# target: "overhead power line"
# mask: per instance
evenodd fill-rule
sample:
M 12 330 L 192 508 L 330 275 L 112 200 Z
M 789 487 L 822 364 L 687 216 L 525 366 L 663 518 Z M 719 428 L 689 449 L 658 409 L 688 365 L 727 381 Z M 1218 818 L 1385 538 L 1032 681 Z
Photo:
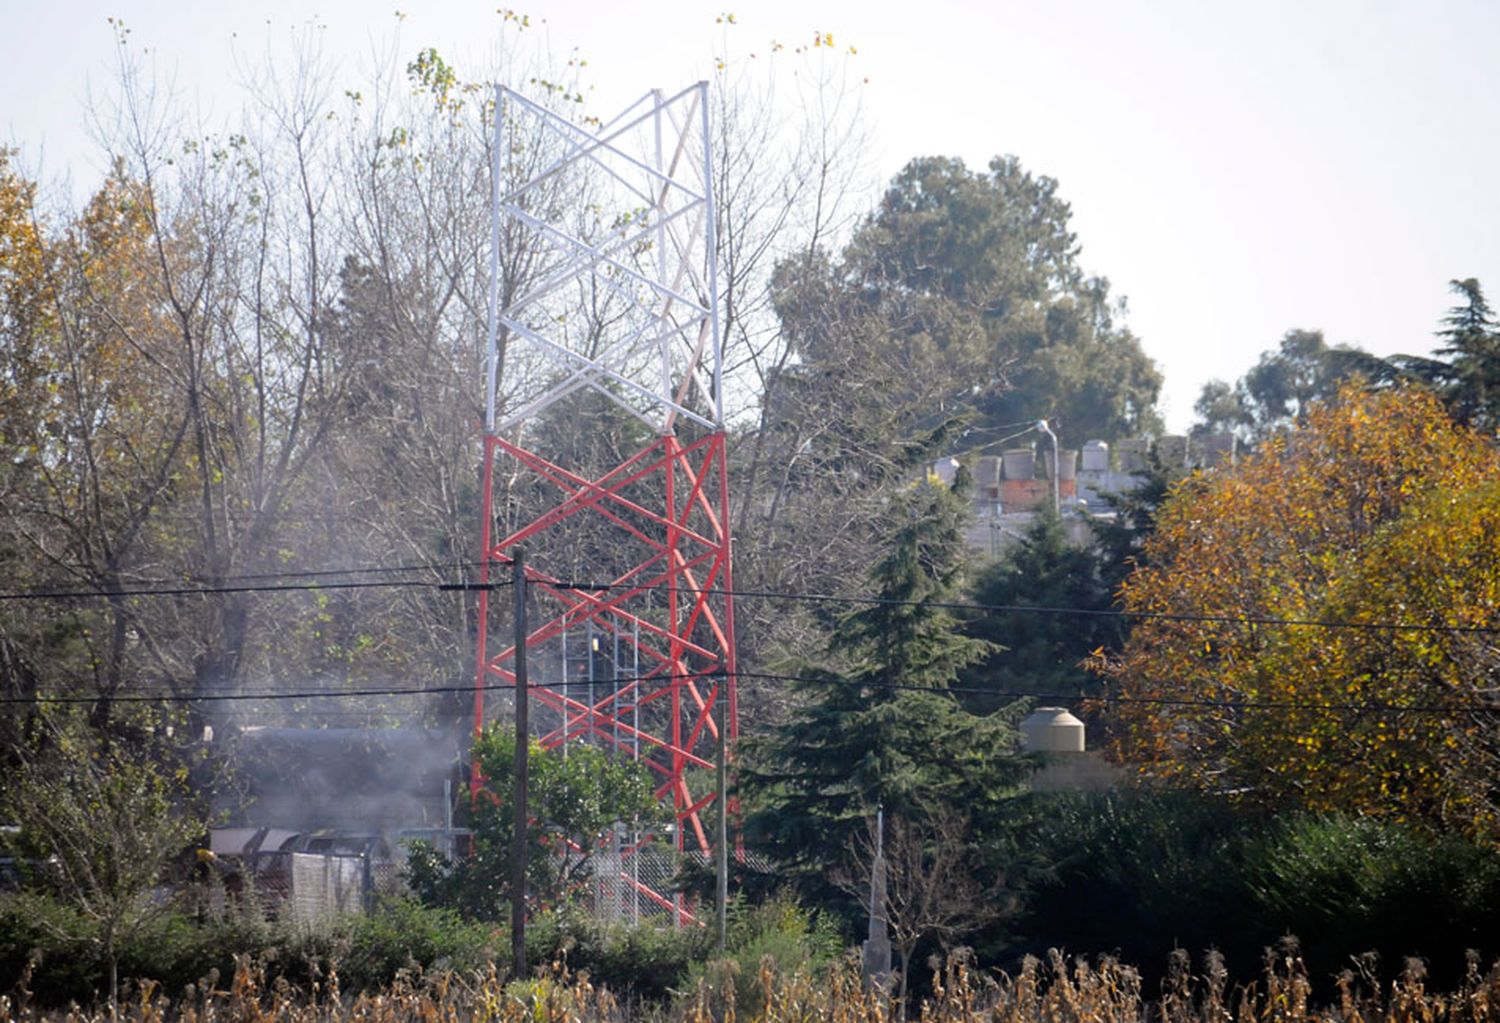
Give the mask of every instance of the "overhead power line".
M 949 611 L 1047 615 L 1214 624 L 1336 629 L 1385 632 L 1417 632 L 1470 634 L 1500 634 L 1500 625 L 1468 625 L 1391 621 L 1363 621 L 1208 613 L 1074 608 L 1054 606 L 895 599 L 876 596 L 747 589 L 709 589 L 708 596 L 874 606 L 921 606 Z M 181 596 L 245 593 L 273 593 L 394 588 L 423 588 L 443 591 L 507 590 L 512 584 L 509 579 L 487 582 L 420 579 L 341 580 L 333 577 L 362 574 L 475 568 L 482 563 L 457 561 L 430 566 L 396 566 L 310 572 L 269 573 L 230 577 L 218 582 L 174 583 L 170 585 L 134 586 L 117 590 L 60 588 L 0 591 L 0 601 L 114 599 L 125 597 Z M 600 592 L 626 590 L 666 592 L 667 584 L 640 586 L 632 583 L 577 580 L 537 581 L 552 589 Z M 257 582 L 276 579 L 306 579 L 302 582 Z
M 36 600 L 115 599 L 127 597 L 212 595 L 213 594 L 348 590 L 402 587 L 434 587 L 432 582 L 420 580 L 337 581 L 275 584 L 199 585 L 159 586 L 113 590 L 81 590 L 13 591 L 0 593 L 0 600 Z
M 1394 715 L 1486 713 L 1500 715 L 1500 705 L 1475 702 L 1426 703 L 1403 705 L 1380 702 L 1355 702 L 1237 699 L 1223 700 L 1026 691 L 1005 691 L 973 686 L 931 686 L 829 676 L 811 676 L 758 672 L 736 672 L 738 681 L 839 686 L 879 690 L 1044 700 L 1066 703 L 1133 704 L 1236 710 L 1320 711 Z M 249 691 L 196 694 L 126 692 L 113 694 L 79 694 L 0 697 L 0 705 L 91 704 L 104 700 L 119 703 L 166 703 L 175 704 L 304 700 L 457 694 L 472 694 L 476 688 L 472 683 L 437 686 L 405 687 L 373 687 L 343 690 Z M 708 673 L 660 674 L 594 680 L 599 687 L 723 677 Z M 578 680 L 528 681 L 529 688 L 583 690 L 589 684 Z M 476 687 L 485 691 L 512 690 L 511 683 L 495 682 Z

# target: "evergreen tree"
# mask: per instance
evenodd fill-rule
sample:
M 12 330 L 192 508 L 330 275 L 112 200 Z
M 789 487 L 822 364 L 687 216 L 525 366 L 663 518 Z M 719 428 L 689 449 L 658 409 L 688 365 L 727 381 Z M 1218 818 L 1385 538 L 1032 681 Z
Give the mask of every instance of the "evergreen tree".
M 1167 464 L 1153 450 L 1147 458 L 1145 470 L 1139 483 L 1125 492 L 1106 494 L 1106 500 L 1115 514 L 1112 518 L 1092 520 L 1091 526 L 1100 554 L 1101 581 L 1105 590 L 1113 597 L 1127 576 L 1146 561 L 1145 542 L 1155 531 L 1158 511 L 1176 486 L 1192 485 L 1187 470 L 1181 466 Z
M 1376 380 L 1385 379 L 1390 370 L 1380 359 L 1347 344 L 1328 345 L 1321 330 L 1287 330 L 1276 349 L 1263 352 L 1257 363 L 1232 386 L 1218 379 L 1206 382 L 1193 409 L 1199 420 L 1192 430 L 1195 435 L 1225 431 L 1233 431 L 1252 446 L 1293 425 L 1312 402 L 1331 398 L 1344 381 L 1357 374 Z
M 965 626 L 966 635 L 987 641 L 999 650 L 965 672 L 967 686 L 989 690 L 982 696 L 969 695 L 965 702 L 973 710 L 989 710 L 1006 702 L 1006 694 L 1049 693 L 1081 694 L 1089 676 L 1079 663 L 1100 646 L 1117 647 L 1124 639 L 1124 629 L 1118 618 L 1090 612 L 1108 612 L 1112 603 L 1108 569 L 1095 546 L 1071 543 L 1059 518 L 1049 509 L 1035 520 L 1008 555 L 985 569 L 976 580 L 973 589 L 975 602 L 997 608 L 1017 608 L 983 612 Z M 1080 612 L 1076 614 L 1027 611 L 1023 608 L 1055 608 Z
M 884 428 L 894 424 L 910 433 L 923 424 L 884 414 L 887 408 L 961 412 L 983 429 L 1043 417 L 1060 429 L 1064 442 L 1156 431 L 1160 426 L 1156 405 L 1162 377 L 1122 319 L 1124 308 L 1105 277 L 1088 275 L 1080 264 L 1069 204 L 1060 197 L 1056 180 L 1027 171 L 1015 157 L 995 158 L 985 170 L 972 170 L 957 158 L 921 157 L 904 166 L 839 256 L 782 264 L 776 281 L 777 311 L 806 373 L 843 367 L 853 344 L 861 354 L 859 372 L 881 375 L 880 386 L 867 388 Z
M 845 850 L 877 809 L 913 818 L 941 807 L 954 808 L 974 820 L 976 836 L 1025 774 L 1027 761 L 1017 752 L 1014 712 L 979 716 L 965 710 L 950 690 L 962 671 L 992 652 L 992 643 L 962 634 L 950 604 L 959 592 L 965 559 L 962 530 L 966 509 L 962 496 L 939 484 L 926 484 L 907 497 L 904 518 L 870 575 L 878 599 L 842 618 L 828 648 L 839 667 L 806 668 L 799 695 L 806 703 L 788 722 L 746 752 L 740 787 L 750 809 L 745 825 L 753 842 L 773 855 L 810 893 L 827 895 L 827 871 L 845 857 Z
M 1435 353 L 1448 359 L 1440 384 L 1440 392 L 1450 412 L 1458 421 L 1491 434 L 1500 426 L 1500 330 L 1477 279 L 1450 281 L 1450 287 L 1464 298 L 1464 304 L 1451 308 L 1438 335 L 1444 342 Z
M 1372 380 L 1384 384 L 1417 382 L 1434 390 L 1455 420 L 1492 436 L 1500 427 L 1500 327 L 1477 279 L 1450 280 L 1450 289 L 1464 298 L 1462 304 L 1450 308 L 1437 335 L 1442 341 L 1430 357 L 1398 354 L 1379 360 L 1380 368 L 1364 370 Z

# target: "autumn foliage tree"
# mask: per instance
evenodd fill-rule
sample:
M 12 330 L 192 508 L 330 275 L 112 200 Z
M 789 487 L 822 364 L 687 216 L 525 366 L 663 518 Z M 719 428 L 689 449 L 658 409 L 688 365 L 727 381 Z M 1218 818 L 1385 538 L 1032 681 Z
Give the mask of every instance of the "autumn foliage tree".
M 1494 691 L 1500 606 L 1500 454 L 1480 436 L 1454 423 L 1432 395 L 1412 388 L 1369 392 L 1351 383 L 1329 402 L 1312 405 L 1298 427 L 1234 467 L 1188 478 L 1168 498 L 1144 564 L 1122 587 L 1126 609 L 1154 616 L 1138 622 L 1123 652 L 1100 665 L 1115 687 L 1116 753 L 1145 774 L 1265 806 L 1367 812 L 1497 834 L 1495 728 L 1500 707 Z

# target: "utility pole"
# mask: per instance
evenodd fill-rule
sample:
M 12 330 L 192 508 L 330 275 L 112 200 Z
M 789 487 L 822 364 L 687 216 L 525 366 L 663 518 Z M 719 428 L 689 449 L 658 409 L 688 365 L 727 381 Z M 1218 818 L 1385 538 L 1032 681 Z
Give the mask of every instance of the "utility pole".
M 1055 515 L 1060 515 L 1060 456 L 1058 439 L 1046 420 L 1038 420 L 1035 425 L 1035 429 L 1050 438 L 1052 451 L 1051 467 L 1049 473 Z
M 869 911 L 868 936 L 862 947 L 863 974 L 867 982 L 877 988 L 885 988 L 891 974 L 891 948 L 889 936 L 887 901 L 887 868 L 883 848 L 883 835 L 884 825 L 883 807 L 878 809 L 875 823 L 873 857 L 870 870 L 871 881 Z
M 524 549 L 516 548 L 513 559 L 513 611 L 515 626 L 515 747 L 513 796 L 512 901 L 511 909 L 513 977 L 519 979 L 526 977 L 525 928 L 525 899 L 528 833 L 527 799 L 529 738 L 528 705 L 528 683 L 526 657 L 527 623 L 527 600 Z
M 721 693 L 715 700 L 716 722 L 718 734 L 717 777 L 717 833 L 715 842 L 718 945 L 721 953 L 725 951 L 727 936 L 728 867 L 727 825 L 728 813 L 727 772 L 727 701 Z M 726 679 L 721 678 L 720 685 L 725 685 Z

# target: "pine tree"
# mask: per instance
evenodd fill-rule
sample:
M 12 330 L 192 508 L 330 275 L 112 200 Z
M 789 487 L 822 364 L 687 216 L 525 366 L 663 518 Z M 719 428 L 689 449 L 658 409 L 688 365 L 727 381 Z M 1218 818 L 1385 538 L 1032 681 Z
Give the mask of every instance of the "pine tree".
M 1437 335 L 1442 342 L 1430 356 L 1392 355 L 1360 368 L 1371 380 L 1381 384 L 1418 383 L 1432 389 L 1442 400 L 1453 419 L 1491 436 L 1500 430 L 1500 327 L 1477 279 L 1450 280 L 1450 289 L 1464 298 L 1462 304 L 1450 308 Z
M 1464 298 L 1464 303 L 1451 308 L 1438 335 L 1444 342 L 1435 353 L 1448 358 L 1440 391 L 1451 414 L 1461 423 L 1492 434 L 1500 427 L 1500 330 L 1477 278 L 1450 281 L 1450 287 Z
M 970 695 L 965 702 L 973 710 L 991 709 L 1006 702 L 1006 694 L 1051 693 L 1081 694 L 1089 676 L 1079 663 L 1100 646 L 1116 647 L 1123 642 L 1124 631 L 1118 619 L 1093 612 L 1107 612 L 1113 603 L 1106 565 L 1100 552 L 1091 544 L 1081 546 L 1070 541 L 1059 518 L 1049 510 L 1037 518 L 1006 557 L 987 567 L 973 584 L 975 602 L 997 608 L 1019 608 L 984 612 L 965 626 L 966 633 L 1002 648 L 965 672 L 966 687 L 987 689 L 985 696 Z M 1075 610 L 1078 614 L 1027 611 L 1020 608 L 1049 608 Z
M 994 650 L 988 641 L 963 635 L 950 605 L 960 591 L 965 560 L 962 528 L 966 511 L 962 495 L 938 484 L 925 484 L 908 496 L 904 520 L 870 574 L 876 599 L 842 618 L 829 645 L 830 658 L 840 666 L 804 669 L 800 693 L 805 705 L 785 724 L 749 751 L 742 769 L 742 791 L 751 810 L 746 823 L 750 839 L 778 859 L 783 870 L 816 888 L 876 810 L 912 818 L 948 806 L 974 820 L 976 835 L 1026 773 L 1027 762 L 1017 749 L 1014 711 L 982 716 L 967 712 L 950 690 L 962 671 Z

